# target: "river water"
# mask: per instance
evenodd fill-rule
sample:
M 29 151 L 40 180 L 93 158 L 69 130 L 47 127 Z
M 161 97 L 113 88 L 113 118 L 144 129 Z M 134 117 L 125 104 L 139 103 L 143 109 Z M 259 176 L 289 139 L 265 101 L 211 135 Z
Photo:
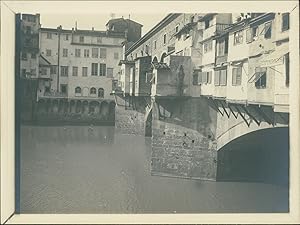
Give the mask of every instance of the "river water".
M 114 127 L 98 126 L 28 126 L 21 126 L 21 213 L 211 213 L 260 212 L 288 212 L 288 186 L 271 183 L 234 181 L 228 182 L 210 182 L 185 179 L 151 176 L 150 171 L 151 147 L 151 139 L 139 136 L 120 134 Z

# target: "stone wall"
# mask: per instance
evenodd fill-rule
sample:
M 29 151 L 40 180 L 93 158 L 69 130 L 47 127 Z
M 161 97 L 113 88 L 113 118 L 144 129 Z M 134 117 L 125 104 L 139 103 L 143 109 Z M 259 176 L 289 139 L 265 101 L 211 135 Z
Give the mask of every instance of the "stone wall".
M 34 123 L 67 124 L 91 124 L 95 125 L 98 124 L 113 125 L 115 120 L 115 102 L 107 100 L 108 101 L 99 101 L 91 100 L 93 101 L 82 100 L 84 101 L 76 100 L 65 99 L 41 99 L 37 102 L 32 102 L 34 106 L 33 116 L 31 120 L 23 121 L 24 122 Z
M 215 140 L 216 120 L 216 111 L 209 107 L 205 98 L 181 98 L 165 99 L 156 97 L 152 112 L 152 150 L 151 171 L 152 175 L 156 175 L 207 180 L 216 180 L 217 158 L 217 152 Z
M 145 135 L 145 120 L 146 122 L 145 115 L 145 107 L 146 103 L 144 97 L 134 97 L 128 96 L 124 97 L 116 96 L 115 126 L 118 131 L 124 134 Z

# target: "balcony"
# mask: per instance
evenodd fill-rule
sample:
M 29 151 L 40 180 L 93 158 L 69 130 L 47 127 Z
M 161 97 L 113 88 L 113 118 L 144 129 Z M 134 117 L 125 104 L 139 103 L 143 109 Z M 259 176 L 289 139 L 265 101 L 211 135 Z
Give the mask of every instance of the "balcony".
M 216 60 L 215 64 L 218 65 L 222 64 L 223 63 L 227 62 L 228 55 L 226 54 L 224 55 L 216 56 Z
M 230 25 L 228 24 L 214 24 L 203 31 L 203 40 L 205 40 L 218 34 L 219 34 L 224 31 L 224 29 L 228 27 Z

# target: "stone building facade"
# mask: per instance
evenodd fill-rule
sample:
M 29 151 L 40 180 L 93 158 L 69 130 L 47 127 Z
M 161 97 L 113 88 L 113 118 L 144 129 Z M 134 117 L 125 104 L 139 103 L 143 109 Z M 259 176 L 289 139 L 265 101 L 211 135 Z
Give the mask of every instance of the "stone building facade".
M 86 30 L 80 30 L 76 28 L 71 30 L 65 30 L 60 25 L 57 29 L 47 28 L 41 28 L 40 37 L 40 55 L 50 62 L 51 72 L 51 82 L 44 83 L 40 83 L 38 94 L 39 97 L 55 96 L 60 97 L 65 97 L 75 99 L 95 99 L 99 98 L 106 99 L 112 99 L 111 93 L 113 89 L 113 80 L 117 79 L 120 71 L 119 61 L 122 57 L 122 43 L 125 41 L 134 41 L 140 37 L 137 36 L 141 31 L 141 25 L 133 21 L 122 19 L 114 19 L 108 22 L 106 31 Z M 138 30 L 137 34 L 133 35 L 130 32 L 135 32 Z

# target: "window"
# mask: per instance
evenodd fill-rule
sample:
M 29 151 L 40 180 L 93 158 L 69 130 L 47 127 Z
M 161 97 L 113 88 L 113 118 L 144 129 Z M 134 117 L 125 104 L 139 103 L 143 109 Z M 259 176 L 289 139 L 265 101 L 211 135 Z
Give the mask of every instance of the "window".
M 52 33 L 47 33 L 47 39 L 52 39 Z
M 46 49 L 46 56 L 51 56 L 51 50 L 50 49 Z
M 89 57 L 89 49 L 84 49 L 84 57 L 87 58 Z
M 243 30 L 239 31 L 238 31 L 234 33 L 234 45 L 241 44 L 243 41 Z
M 79 38 L 79 42 L 82 43 L 84 43 L 84 36 L 80 36 Z
M 220 85 L 222 86 L 226 86 L 227 84 L 227 70 L 225 69 L 223 70 L 221 70 L 220 73 Z
M 178 24 L 175 28 L 175 32 L 176 34 L 179 30 L 179 26 Z
M 220 70 L 216 70 L 215 72 L 214 81 L 215 86 L 219 86 L 220 84 Z
M 36 54 L 35 53 L 31 53 L 31 58 L 34 59 L 36 58 Z
M 90 94 L 96 94 L 96 88 L 92 87 L 90 90 Z
M 204 45 L 204 53 L 206 53 L 210 51 L 212 51 L 212 41 L 207 41 L 209 42 L 205 42 Z
M 102 76 L 106 76 L 106 64 L 104 64 L 100 63 L 100 74 L 98 75 Z
M 97 43 L 102 43 L 102 38 L 101 37 L 97 37 Z
M 79 49 L 75 49 L 75 57 L 81 57 L 81 50 Z
M 204 23 L 204 28 L 207 29 L 208 29 L 210 25 L 210 21 L 209 20 L 205 20 Z
M 67 93 L 67 85 L 65 84 L 61 84 L 61 91 L 64 95 L 65 94 Z
M 156 45 L 156 39 L 154 42 L 154 48 L 155 50 L 157 46 Z
M 270 22 L 266 23 L 265 24 L 264 30 L 265 34 L 264 32 L 264 37 L 267 39 L 271 38 L 272 27 L 272 23 Z
M 78 76 L 78 67 L 73 66 L 72 71 L 72 75 L 74 76 Z
M 45 76 L 46 74 L 47 76 L 47 68 L 42 67 L 41 70 L 41 75 Z
M 288 53 L 284 56 L 285 68 L 286 78 L 285 83 L 287 87 L 289 86 L 290 72 L 289 57 L 289 53 Z
M 27 53 L 26 52 L 22 52 L 21 56 L 23 61 L 24 59 L 26 62 L 27 58 Z
M 119 59 L 119 55 L 118 52 L 115 52 L 114 55 L 114 59 Z
M 65 49 L 64 47 L 63 52 L 63 57 L 68 57 L 68 49 Z
M 68 66 L 61 66 L 61 76 L 68 76 Z
M 106 48 L 100 48 L 100 58 L 106 58 Z
M 107 68 L 107 77 L 109 78 L 113 78 L 113 68 Z
M 97 76 L 98 74 L 98 63 L 92 63 L 91 74 L 93 76 Z
M 288 30 L 289 30 L 289 13 L 283 13 L 282 16 L 282 32 Z
M 219 41 L 218 42 L 218 50 L 217 55 L 219 56 L 223 56 L 228 53 L 228 40 L 227 38 Z
M 164 34 L 163 37 L 163 44 L 166 44 L 167 40 L 167 34 Z
M 92 48 L 92 57 L 94 58 L 98 58 L 99 56 L 99 49 L 97 48 Z
M 99 88 L 98 91 L 98 97 L 103 98 L 104 98 L 104 89 L 103 88 Z
M 69 35 L 67 33 L 65 36 L 65 40 L 69 40 Z
M 81 88 L 80 87 L 76 87 L 75 90 L 75 94 L 81 94 Z
M 51 66 L 50 69 L 50 74 L 56 74 L 57 72 L 57 66 Z
M 266 76 L 267 68 L 265 67 L 258 67 L 256 68 L 255 69 L 255 81 L 254 79 L 255 83 L 255 87 L 259 89 L 266 88 Z
M 88 68 L 86 67 L 82 67 L 82 76 L 85 77 L 86 77 L 88 72 Z
M 232 71 L 232 84 L 233 86 L 237 86 L 241 85 L 242 71 L 242 67 L 235 67 L 237 68 L 233 68 Z
M 149 54 L 149 46 L 147 44 L 145 47 L 145 52 L 148 56 Z
M 227 69 L 224 69 L 220 70 L 215 70 L 215 77 L 214 82 L 215 86 L 226 86 L 227 84 Z

